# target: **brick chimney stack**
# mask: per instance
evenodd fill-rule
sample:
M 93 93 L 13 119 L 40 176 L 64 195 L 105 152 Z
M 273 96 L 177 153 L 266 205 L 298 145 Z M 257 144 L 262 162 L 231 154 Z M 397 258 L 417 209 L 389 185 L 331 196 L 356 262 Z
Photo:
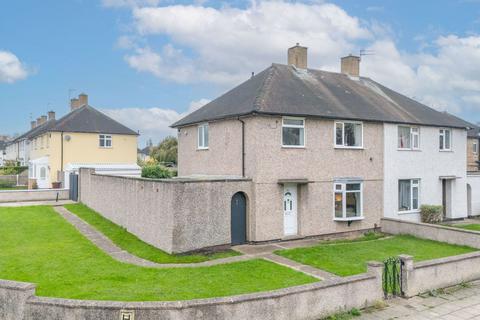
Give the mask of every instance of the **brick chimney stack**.
M 84 93 L 81 93 L 78 98 L 79 102 L 79 106 L 82 107 L 80 106 L 88 105 L 88 95 Z
M 360 65 L 360 57 L 351 54 L 349 55 L 341 58 L 341 73 L 346 74 L 353 77 L 359 77 Z
M 73 111 L 79 108 L 79 100 L 78 98 L 74 98 L 70 100 L 70 103 L 71 111 Z
M 35 128 L 37 124 L 36 121 L 31 121 L 30 125 L 31 123 L 31 129 L 34 129 Z
M 55 120 L 55 112 L 53 111 L 49 111 L 48 114 L 48 120 Z
M 288 65 L 294 65 L 296 68 L 307 69 L 307 54 L 308 48 L 306 47 L 300 46 L 298 42 L 296 45 L 288 49 Z
M 38 117 L 36 121 L 36 125 L 37 127 L 41 125 L 41 121 L 42 121 L 41 117 Z

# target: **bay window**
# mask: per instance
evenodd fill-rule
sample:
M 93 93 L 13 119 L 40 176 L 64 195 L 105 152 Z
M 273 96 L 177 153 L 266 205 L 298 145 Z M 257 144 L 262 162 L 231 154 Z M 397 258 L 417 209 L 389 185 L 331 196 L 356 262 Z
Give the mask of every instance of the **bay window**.
M 282 119 L 282 146 L 287 147 L 295 147 L 300 148 L 305 146 L 305 119 L 301 118 L 296 118 L 286 117 Z
M 418 210 L 420 205 L 419 202 L 419 193 L 420 179 L 407 179 L 403 180 L 399 180 L 399 212 L 406 211 L 414 211 Z
M 442 151 L 450 151 L 451 149 L 451 130 L 449 129 L 440 129 L 439 132 L 439 149 Z
M 363 199 L 363 186 L 361 182 L 334 182 L 334 220 L 354 220 L 363 218 L 362 197 Z
M 206 123 L 198 126 L 198 143 L 197 145 L 198 149 L 208 149 L 209 145 L 209 130 L 208 123 Z
M 363 148 L 363 124 L 359 122 L 347 122 L 335 121 L 335 147 L 344 148 Z
M 420 132 L 418 127 L 404 126 L 398 126 L 398 147 L 399 149 L 410 150 L 417 150 L 419 149 L 420 137 Z

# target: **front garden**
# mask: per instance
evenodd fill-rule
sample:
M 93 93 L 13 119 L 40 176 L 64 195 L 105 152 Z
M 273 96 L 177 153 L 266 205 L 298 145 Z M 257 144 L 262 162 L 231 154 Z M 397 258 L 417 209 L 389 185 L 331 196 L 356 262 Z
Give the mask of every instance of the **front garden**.
M 169 268 L 161 269 L 140 267 L 118 262 L 102 251 L 89 241 L 50 207 L 41 206 L 35 207 L 0 208 L 0 279 L 37 283 L 37 295 L 42 296 L 82 299 L 132 301 L 181 300 L 227 296 L 261 291 L 265 291 L 315 282 L 319 280 L 296 271 L 264 260 L 259 259 L 207 267 L 189 268 Z
M 476 249 L 464 246 L 455 245 L 422 239 L 407 235 L 400 235 L 383 237 L 379 238 L 369 233 L 366 237 L 352 241 L 344 241 L 329 243 L 325 243 L 311 247 L 275 251 L 275 253 L 289 259 L 333 273 L 340 276 L 346 276 L 358 274 L 366 272 L 366 263 L 369 261 L 383 261 L 388 258 L 402 254 L 412 255 L 416 261 L 422 261 L 463 254 L 476 251 Z

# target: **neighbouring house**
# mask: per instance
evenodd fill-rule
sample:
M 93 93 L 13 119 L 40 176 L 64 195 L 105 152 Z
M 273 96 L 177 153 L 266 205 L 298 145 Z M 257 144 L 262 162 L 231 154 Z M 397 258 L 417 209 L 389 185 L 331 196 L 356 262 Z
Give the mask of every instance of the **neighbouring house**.
M 7 142 L 5 141 L 0 140 L 0 167 L 4 165 L 4 163 L 6 155 L 6 148 Z
M 466 162 L 467 127 L 464 121 L 448 114 L 439 112 L 365 77 L 360 76 L 360 58 L 351 55 L 341 59 L 341 73 L 309 69 L 307 63 L 307 48 L 297 45 L 288 50 L 288 65 L 274 64 L 250 79 L 172 125 L 178 129 L 178 174 L 181 179 L 249 179 L 251 186 L 247 191 L 228 195 L 232 201 L 230 225 L 224 227 L 230 229 L 232 244 L 304 237 L 375 228 L 382 216 L 413 220 L 419 220 L 420 205 L 425 204 L 444 205 L 445 218 L 467 217 Z
M 152 146 L 146 146 L 146 147 L 142 149 L 138 149 L 137 151 L 137 155 L 138 159 L 144 162 L 148 162 L 151 158 L 150 155 L 152 148 Z
M 471 130 L 468 130 L 467 153 L 467 170 L 470 172 L 475 172 L 479 171 L 480 160 L 479 153 L 480 132 L 480 128 L 476 126 L 472 126 Z
M 68 188 L 69 184 L 69 174 L 78 172 L 79 167 L 95 168 L 99 172 L 117 175 L 125 175 L 140 176 L 140 169 L 137 164 L 137 139 L 138 133 L 128 128 L 87 104 L 89 96 L 80 93 L 79 97 L 71 100 L 70 112 L 61 118 L 57 120 L 53 111 L 31 123 L 31 130 L 12 141 L 9 146 L 14 150 L 18 150 L 16 156 L 29 166 L 29 172 L 30 186 L 36 185 L 40 188 L 51 188 L 53 183 L 57 182 Z

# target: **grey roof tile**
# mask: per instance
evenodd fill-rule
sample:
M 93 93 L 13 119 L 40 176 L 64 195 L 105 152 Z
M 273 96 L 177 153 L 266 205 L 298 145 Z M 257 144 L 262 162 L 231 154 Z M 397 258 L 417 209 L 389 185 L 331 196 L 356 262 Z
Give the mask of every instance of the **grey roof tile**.
M 442 126 L 465 128 L 465 121 L 453 116 L 440 112 L 394 91 L 368 78 L 362 77 L 355 79 L 343 74 L 310 69 L 306 70 L 285 65 L 273 64 L 272 66 L 199 109 L 173 124 L 172 127 L 179 127 L 196 123 L 253 114 L 285 115 L 357 120 Z

